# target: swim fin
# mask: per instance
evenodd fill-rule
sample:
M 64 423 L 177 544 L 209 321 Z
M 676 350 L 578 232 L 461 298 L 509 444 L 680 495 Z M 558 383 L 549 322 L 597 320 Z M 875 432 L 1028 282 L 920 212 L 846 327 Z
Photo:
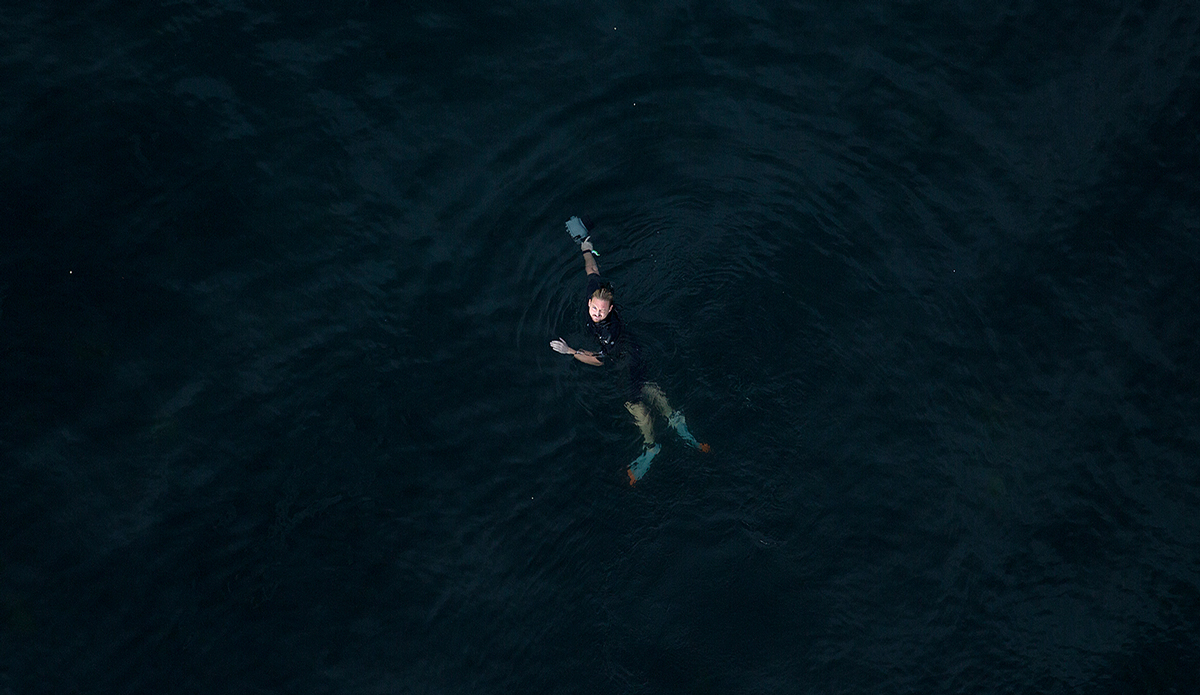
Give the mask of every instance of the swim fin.
M 627 471 L 631 486 L 643 477 L 649 468 L 654 457 L 660 452 L 662 447 L 659 443 L 652 446 L 647 446 L 639 457 L 632 463 Z
M 674 410 L 668 418 L 668 423 L 677 433 L 681 438 L 691 446 L 703 452 L 707 453 L 711 450 L 708 444 L 699 442 L 690 432 L 687 427 L 685 418 L 681 411 Z

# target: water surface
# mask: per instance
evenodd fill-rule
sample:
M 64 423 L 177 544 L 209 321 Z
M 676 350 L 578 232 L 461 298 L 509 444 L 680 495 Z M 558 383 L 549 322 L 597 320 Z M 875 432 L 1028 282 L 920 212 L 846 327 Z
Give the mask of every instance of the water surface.
M 0 692 L 579 693 L 1186 693 L 1200 688 L 1200 532 L 1198 306 L 1200 13 L 1186 3 L 1032 6 L 698 3 L 460 7 L 436 3 L 288 4 L 182 1 L 149 6 L 28 2 L 0 11 L 1 140 L 0 407 Z M 562 222 L 585 212 L 626 316 L 643 336 L 659 382 L 713 452 L 691 452 L 661 427 L 664 452 L 635 489 L 623 473 L 641 445 L 610 376 L 550 352 L 549 339 L 583 335 L 582 264 Z

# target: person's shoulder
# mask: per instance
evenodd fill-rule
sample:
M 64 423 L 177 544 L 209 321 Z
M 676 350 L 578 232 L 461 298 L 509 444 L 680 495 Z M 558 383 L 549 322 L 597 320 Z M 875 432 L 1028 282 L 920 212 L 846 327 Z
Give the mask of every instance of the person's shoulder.
M 587 277 L 587 289 L 586 291 L 589 296 L 597 289 L 604 287 L 612 287 L 611 282 L 600 274 L 589 274 Z

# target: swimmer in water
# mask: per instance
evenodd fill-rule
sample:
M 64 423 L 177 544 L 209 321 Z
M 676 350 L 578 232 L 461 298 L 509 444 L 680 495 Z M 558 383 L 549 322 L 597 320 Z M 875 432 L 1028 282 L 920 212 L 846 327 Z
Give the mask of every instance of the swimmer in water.
M 592 351 L 572 348 L 561 338 L 551 341 L 550 346 L 555 352 L 572 356 L 576 360 L 592 366 L 616 365 L 622 367 L 626 378 L 626 408 L 632 416 L 644 440 L 644 451 L 630 466 L 628 473 L 631 485 L 635 484 L 644 474 L 662 447 L 655 440 L 654 426 L 647 403 L 661 413 L 671 427 L 690 445 L 705 452 L 709 451 L 708 445 L 699 443 L 688 430 L 682 413 L 672 408 L 661 388 L 655 383 L 648 380 L 648 367 L 642 356 L 640 346 L 627 331 L 615 304 L 612 284 L 600 275 L 595 252 L 589 236 L 580 241 L 580 249 L 583 254 L 587 281 L 586 290 L 588 320 L 586 324 L 599 349 Z

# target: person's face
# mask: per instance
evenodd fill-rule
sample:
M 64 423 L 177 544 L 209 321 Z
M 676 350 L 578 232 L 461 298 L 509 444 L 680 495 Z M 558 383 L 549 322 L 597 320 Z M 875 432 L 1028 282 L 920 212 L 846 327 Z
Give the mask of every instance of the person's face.
M 612 303 L 608 301 L 593 297 L 589 298 L 588 305 L 589 314 L 592 321 L 597 323 L 602 321 L 610 314 L 612 307 Z

